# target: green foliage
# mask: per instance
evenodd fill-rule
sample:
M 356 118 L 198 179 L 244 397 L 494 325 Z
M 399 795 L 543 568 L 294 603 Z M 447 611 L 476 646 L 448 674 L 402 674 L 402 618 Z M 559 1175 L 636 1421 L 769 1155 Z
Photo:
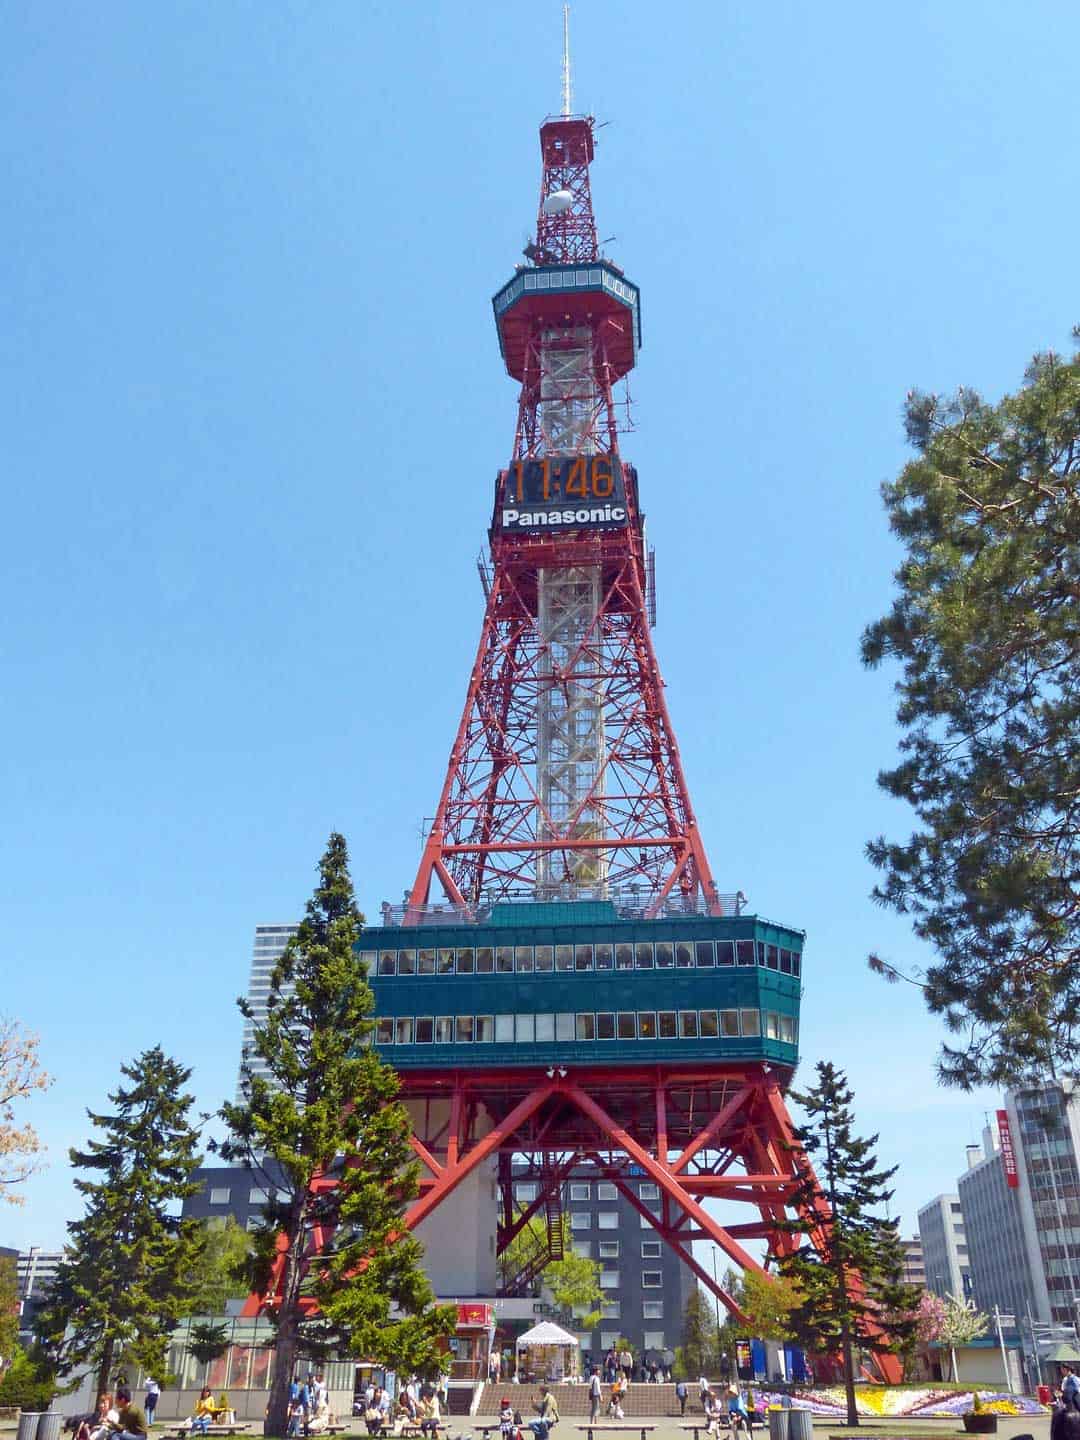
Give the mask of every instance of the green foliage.
M 14 1020 L 0 1016 L 0 1201 L 20 1206 L 25 1200 L 15 1189 L 39 1168 L 34 1158 L 43 1148 L 31 1124 L 16 1124 L 17 1108 L 38 1092 L 49 1087 L 53 1081 L 40 1067 L 37 1056 L 38 1038 Z
M 234 1136 L 222 1152 L 256 1169 L 266 1153 L 282 1170 L 264 1227 L 255 1237 L 254 1270 L 259 1290 L 266 1292 L 280 1233 L 283 1245 L 284 1272 L 267 1310 L 276 1323 L 275 1366 L 265 1433 L 284 1434 L 289 1382 L 299 1353 L 322 1357 L 340 1350 L 368 1357 L 400 1373 L 434 1374 L 441 1364 L 440 1341 L 454 1329 L 454 1307 L 438 1307 L 421 1265 L 422 1247 L 413 1234 L 400 1231 L 403 1211 L 418 1192 L 418 1168 L 409 1146 L 410 1126 L 395 1073 L 371 1047 L 373 999 L 365 966 L 353 949 L 363 922 L 355 904 L 344 837 L 332 833 L 320 866 L 320 880 L 298 931 L 271 973 L 266 1021 L 255 1028 L 253 1046 L 269 1077 L 254 1073 L 246 1056 L 242 1073 L 243 1104 L 225 1104 L 220 1113 Z M 311 1227 L 322 1227 L 329 1238 L 316 1265 L 309 1265 L 305 1248 Z M 336 1185 L 313 1190 L 314 1180 L 333 1173 Z M 251 1019 L 250 1007 L 241 999 L 241 1011 Z
M 848 1424 L 858 1424 L 854 1387 L 856 1348 L 901 1351 L 915 1330 L 918 1288 L 901 1284 L 902 1254 L 896 1223 L 878 1214 L 893 1196 L 887 1184 L 896 1170 L 878 1170 L 874 1150 L 878 1136 L 863 1139 L 854 1135 L 853 1094 L 842 1072 L 827 1062 L 818 1062 L 816 1087 L 792 1097 L 807 1115 L 807 1124 L 796 1129 L 798 1186 L 789 1203 L 801 1218 L 786 1223 L 785 1228 L 802 1239 L 799 1249 L 779 1261 L 782 1274 L 795 1283 L 797 1300 L 790 1312 L 790 1325 L 803 1346 L 813 1351 L 842 1353 L 848 1406 Z M 812 1174 L 815 1167 L 831 1211 L 832 1221 L 824 1224 L 817 1208 L 819 1193 Z
M 85 1150 L 72 1149 L 69 1156 L 78 1174 L 74 1184 L 86 1201 L 83 1217 L 68 1224 L 69 1241 L 46 1305 L 36 1319 L 37 1334 L 61 1376 L 87 1365 L 96 1370 L 98 1391 L 106 1388 L 121 1351 L 127 1363 L 157 1374 L 164 1373 L 168 1341 L 179 1319 L 189 1312 L 201 1241 L 198 1222 L 178 1220 L 174 1210 L 200 1187 L 191 1177 L 198 1164 L 197 1135 L 187 1120 L 193 1097 L 183 1091 L 192 1073 L 154 1047 L 120 1070 L 130 1086 L 120 1085 L 110 1097 L 113 1114 L 87 1113 L 102 1139 L 91 1139 Z
M 194 1291 L 189 1313 L 196 1315 L 224 1314 L 227 1300 L 245 1297 L 250 1293 L 249 1280 L 253 1247 L 252 1238 L 230 1215 L 223 1225 L 201 1224 L 201 1246 L 193 1274 Z
M 0 1256 L 0 1375 L 12 1361 L 17 1345 L 20 1307 L 18 1291 L 16 1259 L 12 1256 Z
M 894 658 L 902 666 L 897 715 L 903 734 L 900 763 L 878 777 L 883 789 L 913 806 L 919 826 L 906 841 L 874 840 L 867 852 L 884 877 L 873 894 L 881 903 L 913 917 L 914 930 L 935 948 L 937 959 L 922 978 L 926 1003 L 962 1041 L 944 1045 L 938 1068 L 943 1082 L 961 1087 L 1007 1083 L 1076 1059 L 1080 994 L 1080 908 L 1076 901 L 1080 861 L 1080 487 L 1080 355 L 1067 362 L 1050 353 L 1034 357 L 1020 391 L 991 406 L 966 389 L 947 402 L 920 393 L 908 396 L 907 432 L 918 454 L 882 491 L 891 527 L 906 551 L 896 575 L 899 592 L 891 611 L 863 634 L 862 655 L 869 667 Z M 899 973 L 875 956 L 870 965 L 893 980 Z
M 207 1322 L 192 1325 L 189 1336 L 188 1344 L 190 1352 L 200 1365 L 205 1365 L 224 1355 L 229 1346 L 230 1326 L 226 1323 L 215 1324 Z
M 600 1321 L 601 1311 L 595 1308 L 603 1296 L 598 1279 L 601 1267 L 597 1261 L 574 1253 L 568 1216 L 561 1216 L 562 1259 L 548 1261 L 537 1273 L 537 1279 L 550 1290 L 555 1307 L 563 1311 L 581 1311 L 574 1321 L 582 1328 L 591 1329 Z M 534 1214 L 519 1230 L 499 1257 L 499 1269 L 504 1285 L 510 1284 L 535 1254 L 549 1250 L 546 1219 Z
M 678 1358 L 683 1372 L 682 1378 L 690 1378 L 707 1374 L 716 1362 L 716 1326 L 709 1303 L 699 1286 L 695 1285 L 689 1295 L 683 1312 L 681 1341 Z
M 801 1297 L 797 1283 L 794 1279 L 780 1275 L 764 1275 L 748 1270 L 743 1278 L 743 1292 L 742 1307 L 748 1319 L 737 1328 L 743 1337 L 784 1342 L 794 1338 L 793 1314 L 799 1305 Z
M 9 1366 L 0 1380 L 0 1407 L 18 1407 L 26 1411 L 44 1411 L 48 1409 L 58 1390 L 55 1372 L 40 1353 L 29 1354 L 20 1347 L 16 1346 Z

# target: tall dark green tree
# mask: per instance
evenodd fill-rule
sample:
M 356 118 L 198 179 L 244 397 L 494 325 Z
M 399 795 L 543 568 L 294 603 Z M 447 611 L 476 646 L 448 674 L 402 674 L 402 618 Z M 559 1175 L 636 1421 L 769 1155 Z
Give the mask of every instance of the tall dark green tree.
M 678 1357 L 684 1378 L 707 1376 L 717 1363 L 717 1330 L 711 1307 L 699 1286 L 695 1284 L 688 1295 L 682 1318 L 682 1331 Z
M 267 1297 L 266 1311 L 276 1322 L 275 1361 L 265 1434 L 285 1434 L 289 1384 L 299 1355 L 328 1355 L 342 1349 L 371 1358 L 398 1372 L 434 1373 L 441 1361 L 440 1341 L 452 1331 L 456 1316 L 452 1307 L 438 1307 L 422 1266 L 422 1246 L 400 1227 L 405 1206 L 418 1192 L 418 1169 L 409 1146 L 410 1126 L 395 1073 L 371 1047 L 373 1000 L 365 966 L 354 949 L 363 921 L 355 903 L 344 837 L 332 833 L 320 866 L 320 879 L 300 927 L 271 974 L 265 1023 L 258 1024 L 242 1072 L 242 1104 L 226 1104 L 220 1112 L 234 1137 L 223 1153 L 258 1170 L 265 1155 L 276 1163 L 265 1224 L 256 1237 L 255 1283 Z M 328 1238 L 318 1258 L 309 1257 L 307 1241 L 316 1227 Z M 279 1254 L 284 1264 L 277 1284 L 268 1292 L 272 1263 Z M 330 1189 L 314 1183 L 328 1176 L 337 1181 Z M 251 1019 L 250 1007 L 241 999 L 239 1008 Z
M 930 1011 L 942 1016 L 951 1035 L 938 1064 L 943 1082 L 964 1088 L 1015 1081 L 1052 1064 L 1074 1066 L 1080 1042 L 1080 591 L 1080 355 L 1068 362 L 1051 353 L 1035 356 L 1019 391 L 990 406 L 968 389 L 948 401 L 915 392 L 907 398 L 907 434 L 918 454 L 882 491 L 891 527 L 905 551 L 896 578 L 899 593 L 889 613 L 866 630 L 861 647 L 865 664 L 899 661 L 897 718 L 903 732 L 900 763 L 878 776 L 881 787 L 913 806 L 918 825 L 908 839 L 877 838 L 867 850 L 883 877 L 874 892 L 877 901 L 913 918 L 914 929 L 937 953 L 920 982 Z M 900 972 L 875 956 L 870 965 L 891 980 Z
M 782 1275 L 795 1282 L 789 1323 L 805 1348 L 842 1356 L 849 1425 L 858 1425 L 854 1380 L 857 1350 L 900 1352 L 914 1326 L 918 1289 L 901 1283 L 902 1252 L 895 1223 L 883 1213 L 893 1193 L 887 1184 L 897 1169 L 879 1170 L 874 1151 L 878 1137 L 860 1138 L 854 1134 L 853 1094 L 843 1073 L 826 1061 L 816 1066 L 817 1084 L 808 1091 L 790 1096 L 806 1113 L 806 1123 L 795 1130 L 799 1183 L 789 1202 L 804 1218 L 787 1222 L 785 1228 L 802 1239 L 798 1249 L 779 1261 Z M 831 1209 L 832 1222 L 824 1225 L 814 1211 L 819 1197 L 814 1171 Z
M 106 1389 L 122 1353 L 125 1362 L 157 1374 L 164 1374 L 169 1336 L 190 1305 L 202 1238 L 197 1220 L 181 1221 L 175 1212 L 200 1186 L 191 1177 L 199 1162 L 197 1133 L 188 1120 L 193 1097 L 184 1090 L 192 1072 L 154 1047 L 120 1069 L 125 1081 L 109 1097 L 112 1113 L 87 1112 L 100 1137 L 68 1153 L 77 1173 L 74 1185 L 86 1202 L 83 1217 L 68 1224 L 69 1239 L 46 1306 L 36 1318 L 37 1335 L 62 1376 L 87 1365 L 96 1371 L 97 1390 Z

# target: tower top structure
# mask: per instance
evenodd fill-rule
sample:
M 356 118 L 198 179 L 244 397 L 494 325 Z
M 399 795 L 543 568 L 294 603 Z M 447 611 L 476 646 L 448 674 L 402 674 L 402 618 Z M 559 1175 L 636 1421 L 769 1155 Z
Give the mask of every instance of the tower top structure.
M 562 72 L 562 115 L 567 118 L 572 115 L 572 84 L 569 42 L 569 4 L 563 3 L 563 49 Z

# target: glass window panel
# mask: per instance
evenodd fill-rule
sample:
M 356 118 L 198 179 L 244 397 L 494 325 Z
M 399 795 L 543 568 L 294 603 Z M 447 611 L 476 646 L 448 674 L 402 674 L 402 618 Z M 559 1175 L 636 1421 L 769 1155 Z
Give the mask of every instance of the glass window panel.
M 592 971 L 593 947 L 587 944 L 580 944 L 575 947 L 575 970 L 580 971 Z
M 722 1010 L 720 1014 L 720 1025 L 721 1035 L 725 1037 L 738 1037 L 740 1033 L 738 1010 Z
M 597 1015 L 597 1038 L 601 1040 L 610 1040 L 615 1038 L 615 1026 L 614 1013 L 602 1013 Z
M 516 946 L 515 951 L 515 957 L 516 969 L 518 973 L 533 973 L 533 946 Z
M 801 975 L 801 956 L 796 952 L 792 952 L 792 974 L 797 977 Z
M 780 969 L 781 973 L 792 974 L 792 953 L 786 949 L 780 949 Z
M 779 1038 L 779 1015 L 775 1012 L 765 1011 L 765 1034 L 766 1038 L 775 1040 Z
M 785 1014 L 781 1014 L 779 1018 L 780 1024 L 780 1039 L 785 1043 L 791 1044 L 794 1043 L 794 1021 L 792 1016 Z
M 635 947 L 635 955 L 636 969 L 653 969 L 653 945 L 649 942 L 638 942 Z
M 699 1017 L 699 1033 L 702 1038 L 715 1038 L 719 1035 L 718 1014 L 717 1010 L 701 1010 Z
M 634 962 L 634 947 L 629 944 L 621 944 L 615 946 L 616 969 L 632 969 Z
M 495 1043 L 512 1043 L 514 1039 L 514 1017 L 510 1015 L 497 1015 L 495 1019 Z
M 675 945 L 675 959 L 677 968 L 692 968 L 694 964 L 694 948 L 692 943 L 688 941 L 677 941 Z
M 435 1044 L 448 1044 L 453 1042 L 453 1017 L 435 1017 Z
M 764 947 L 765 951 L 765 962 L 768 969 L 775 970 L 779 970 L 779 948 L 775 945 L 769 944 Z
M 635 1012 L 618 1012 L 617 1019 L 617 1038 L 622 1039 L 632 1040 L 636 1038 L 636 1017 Z
M 598 1247 L 599 1258 L 604 1259 L 615 1259 L 619 1257 L 619 1252 L 620 1248 L 619 1241 L 600 1241 Z
M 530 1204 L 537 1199 L 538 1189 L 536 1183 L 526 1182 L 519 1182 L 514 1187 L 514 1194 L 517 1201 L 523 1204 Z
M 676 1012 L 658 1012 L 658 1037 L 664 1039 L 672 1039 L 677 1037 L 677 1021 Z
M 474 973 L 474 953 L 472 948 L 463 948 L 456 951 L 456 972 L 459 974 L 470 974 Z
M 696 962 L 698 967 L 712 967 L 714 963 L 714 958 L 713 945 L 711 941 L 698 941 L 695 945 Z
M 642 1288 L 661 1288 L 662 1284 L 662 1273 L 658 1270 L 646 1270 L 642 1272 Z
M 441 975 L 453 974 L 455 969 L 455 957 L 453 949 L 439 949 L 437 957 L 437 973 Z
M 428 1044 L 433 1042 L 434 1034 L 434 1017 L 417 1017 L 416 1022 L 415 1039 L 417 1044 Z
M 756 964 L 756 945 L 754 940 L 739 940 L 736 944 L 738 966 L 752 966 Z
M 571 1228 L 575 1230 L 591 1229 L 592 1225 L 592 1216 L 591 1212 L 571 1212 Z
M 433 949 L 422 949 L 417 952 L 417 970 L 420 975 L 431 975 L 435 973 L 435 953 Z
M 744 1009 L 740 1011 L 741 1019 L 742 1036 L 758 1036 L 760 1032 L 760 1018 L 759 1011 L 755 1009 Z
M 651 1213 L 647 1215 L 644 1214 L 640 1215 L 640 1228 L 645 1229 L 650 1229 L 654 1228 L 654 1222 L 657 1217 Z
M 496 947 L 496 973 L 514 973 L 514 948 L 507 946 Z
M 457 1016 L 455 1033 L 456 1043 L 472 1043 L 474 1036 L 474 1018 L 470 1016 Z
M 655 963 L 657 968 L 672 968 L 674 963 L 673 947 L 671 943 L 667 942 L 658 942 L 655 946 Z
M 594 1040 L 596 1036 L 595 1016 L 591 1013 L 578 1013 L 576 1017 L 576 1040 Z
M 476 948 L 476 973 L 493 973 L 494 965 L 494 953 L 493 948 L 489 947 Z
M 518 1042 L 532 1042 L 535 1037 L 535 1017 L 530 1014 L 518 1014 L 515 1019 L 515 1037 Z
M 378 975 L 394 975 L 396 972 L 396 952 L 392 951 L 384 951 L 379 955 L 378 970 Z
M 663 1319 L 663 1301 L 643 1301 L 642 1306 L 642 1313 L 643 1319 Z M 663 1343 L 661 1340 L 661 1347 L 656 1347 L 661 1349 Z
M 569 971 L 573 969 L 574 962 L 573 957 L 573 945 L 560 945 L 555 947 L 555 969 L 559 971 Z
M 554 1037 L 554 1014 L 540 1014 L 535 1017 L 535 1037 L 537 1041 L 552 1041 Z
M 535 946 L 535 972 L 550 972 L 553 968 L 553 946 Z
M 586 1183 L 571 1183 L 570 1188 L 570 1197 L 571 1201 L 586 1201 L 591 1199 L 591 1185 Z
M 492 1043 L 494 1036 L 494 1017 L 489 1014 L 476 1017 L 475 1040 L 479 1043 Z
M 617 1211 L 609 1212 L 598 1212 L 597 1217 L 597 1227 L 601 1230 L 617 1230 L 619 1226 L 619 1215 Z
M 661 1241 L 649 1240 L 651 1241 L 642 1241 L 640 1245 L 641 1251 L 641 1258 L 646 1259 L 661 1259 Z
M 638 1187 L 639 1198 L 643 1200 L 654 1200 L 659 1199 L 659 1188 L 657 1184 L 652 1182 L 641 1182 Z
M 611 970 L 613 967 L 613 947 L 609 944 L 597 944 L 595 947 L 595 957 L 597 970 Z
M 562 1012 L 556 1015 L 556 1040 L 560 1042 L 573 1041 L 575 1034 L 575 1014 Z
M 638 1036 L 642 1039 L 653 1039 L 657 1037 L 655 1012 L 638 1012 Z
M 387 1018 L 379 1018 L 376 1023 L 376 1043 L 382 1045 L 388 1045 L 393 1043 L 394 1033 L 394 1020 Z
M 609 1270 L 607 1271 L 601 1271 L 598 1278 L 599 1286 L 602 1289 L 618 1289 L 620 1282 L 620 1272 L 617 1270 Z
M 602 1182 L 597 1185 L 597 1196 L 598 1200 L 606 1201 L 615 1200 L 617 1197 L 617 1190 L 615 1185 L 609 1182 Z
M 679 1011 L 680 1038 L 697 1038 L 698 1031 L 697 1024 L 698 1019 L 696 1011 Z
M 397 969 L 399 975 L 412 975 L 416 973 L 416 950 L 400 950 L 398 953 L 398 965 Z
M 735 946 L 733 940 L 717 940 L 716 945 L 716 952 L 717 964 L 723 966 L 732 966 L 735 962 Z

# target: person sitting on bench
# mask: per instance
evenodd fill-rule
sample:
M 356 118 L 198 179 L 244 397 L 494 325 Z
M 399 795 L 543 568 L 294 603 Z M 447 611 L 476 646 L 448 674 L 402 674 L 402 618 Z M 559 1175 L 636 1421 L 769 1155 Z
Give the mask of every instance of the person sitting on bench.
M 550 1431 L 558 1422 L 560 1417 L 556 1403 L 547 1386 L 542 1385 L 537 1405 L 539 1413 L 537 1418 L 529 1422 L 529 1426 L 537 1440 L 547 1440 Z
M 212 1392 L 209 1387 L 203 1387 L 192 1418 L 190 1428 L 192 1434 L 206 1434 L 215 1416 L 217 1407 L 214 1402 Z

